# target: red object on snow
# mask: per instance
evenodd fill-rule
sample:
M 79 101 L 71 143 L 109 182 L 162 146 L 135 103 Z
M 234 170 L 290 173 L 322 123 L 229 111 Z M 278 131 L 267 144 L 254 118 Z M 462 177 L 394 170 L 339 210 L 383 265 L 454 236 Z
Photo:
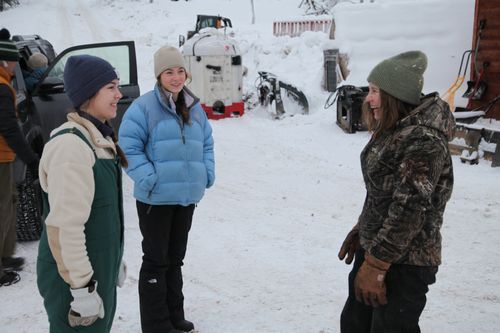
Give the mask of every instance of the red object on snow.
M 230 105 L 224 106 L 213 108 L 213 107 L 202 104 L 201 105 L 207 114 L 207 118 L 215 120 L 226 118 L 235 117 L 241 117 L 244 113 L 244 102 L 238 102 Z

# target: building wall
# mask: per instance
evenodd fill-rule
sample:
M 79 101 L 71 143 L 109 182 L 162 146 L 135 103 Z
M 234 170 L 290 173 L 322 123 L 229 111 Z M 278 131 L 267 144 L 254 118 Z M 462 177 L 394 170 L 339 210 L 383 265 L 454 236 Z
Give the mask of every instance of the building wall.
M 500 95 L 500 0 L 476 0 L 474 27 L 473 43 L 471 48 L 474 50 L 478 41 L 479 27 L 481 20 L 485 20 L 485 25 L 481 33 L 476 61 L 475 60 L 474 52 L 472 52 L 470 75 L 470 80 L 474 82 L 478 81 L 479 76 L 477 72 L 481 70 L 485 62 L 489 63 L 488 67 L 484 69 L 484 72 L 481 78 L 487 85 L 487 89 L 480 100 L 471 100 L 470 107 L 475 108 L 481 107 L 484 111 L 487 107 L 487 104 Z M 495 105 L 490 108 L 485 117 L 500 120 L 500 99 Z M 476 62 L 477 68 L 473 67 Z

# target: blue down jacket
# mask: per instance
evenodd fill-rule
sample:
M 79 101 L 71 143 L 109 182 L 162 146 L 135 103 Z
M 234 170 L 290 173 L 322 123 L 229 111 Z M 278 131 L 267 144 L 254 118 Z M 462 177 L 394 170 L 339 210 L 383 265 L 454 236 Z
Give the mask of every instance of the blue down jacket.
M 177 204 L 185 206 L 198 202 L 202 199 L 205 189 L 213 185 L 215 178 L 214 145 L 212 134 L 212 129 L 198 99 L 185 86 L 182 92 L 190 113 L 190 123 L 183 124 L 182 119 L 176 113 L 170 94 L 161 89 L 157 84 L 154 90 L 143 95 L 134 101 L 126 112 L 122 120 L 119 131 L 119 145 L 123 149 L 128 160 L 128 166 L 125 170 L 134 182 L 134 197 L 138 200 L 147 204 L 156 205 L 172 205 Z

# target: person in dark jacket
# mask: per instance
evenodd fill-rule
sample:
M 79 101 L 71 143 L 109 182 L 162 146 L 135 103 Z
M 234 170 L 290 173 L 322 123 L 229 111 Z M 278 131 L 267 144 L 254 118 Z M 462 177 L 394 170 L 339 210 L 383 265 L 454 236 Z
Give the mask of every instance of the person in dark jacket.
M 211 127 L 198 99 L 184 84 L 189 76 L 182 55 L 177 48 L 170 46 L 163 46 L 154 54 L 154 70 L 157 82 L 153 90 L 135 100 L 124 115 L 119 132 L 119 140 L 129 161 L 129 165 L 126 171 L 134 182 L 134 196 L 137 201 L 137 208 L 140 228 L 143 238 L 142 244 L 143 258 L 139 279 L 139 294 L 142 332 L 147 333 L 158 332 L 173 333 L 193 331 L 194 327 L 193 323 L 185 319 L 184 310 L 183 282 L 181 268 L 185 254 L 195 206 L 203 197 L 205 190 L 213 185 L 215 179 L 214 144 Z
M 436 274 L 441 261 L 441 229 L 445 207 L 451 195 L 453 186 L 453 171 L 448 142 L 453 137 L 454 119 L 447 104 L 435 93 L 422 97 L 423 74 L 427 66 L 427 56 L 419 51 L 409 51 L 385 60 L 375 66 L 368 77 L 369 91 L 363 106 L 363 118 L 373 135 L 361 154 L 361 166 L 367 193 L 364 205 L 357 223 L 344 242 L 339 253 L 339 258 L 350 264 L 354 256 L 354 265 L 349 277 L 349 295 L 341 315 L 341 333 L 420 332 L 419 318 L 425 306 L 428 286 L 435 282 Z
M 68 121 L 52 131 L 50 139 L 45 146 L 40 163 L 40 179 L 44 208 L 45 224 L 39 245 L 37 263 L 37 285 L 48 315 L 51 333 L 74 332 L 110 333 L 116 307 L 116 285 L 121 286 L 125 277 L 125 267 L 122 261 L 124 233 L 122 195 L 121 166 L 126 166 L 126 159 L 116 142 L 116 137 L 108 121 L 116 116 L 118 102 L 122 96 L 120 91 L 118 74 L 110 63 L 101 58 L 89 55 L 76 55 L 68 58 L 64 72 L 65 90 L 74 108 L 67 116 Z
M 38 174 L 39 157 L 31 148 L 27 142 L 18 123 L 16 107 L 16 93 L 11 84 L 14 73 L 14 69 L 18 62 L 20 56 L 16 46 L 10 39 L 10 32 L 6 29 L 0 29 L 0 36 L 0 190 L 0 287 L 14 284 L 20 280 L 20 276 L 16 271 L 21 269 L 24 264 L 24 257 L 13 257 L 16 241 L 16 190 L 13 178 L 13 162 L 16 155 L 32 170 L 33 174 Z

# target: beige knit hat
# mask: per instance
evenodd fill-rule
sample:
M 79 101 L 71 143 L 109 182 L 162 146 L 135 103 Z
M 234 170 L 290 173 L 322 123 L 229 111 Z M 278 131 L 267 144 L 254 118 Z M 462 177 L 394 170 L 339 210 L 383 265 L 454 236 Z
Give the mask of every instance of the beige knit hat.
M 154 73 L 156 78 L 158 78 L 162 72 L 170 68 L 178 67 L 182 67 L 186 69 L 185 61 L 180 51 L 176 48 L 172 46 L 166 45 L 157 50 L 154 55 Z
M 28 61 L 28 65 L 31 69 L 35 69 L 47 66 L 48 65 L 48 61 L 47 57 L 43 54 L 38 52 L 36 52 L 29 57 Z
M 427 57 L 422 51 L 408 51 L 382 61 L 377 65 L 373 69 L 369 75 L 367 81 L 374 84 L 387 93 L 405 102 L 415 105 L 420 104 L 420 97 L 423 87 L 424 80 L 423 75 L 427 67 Z

